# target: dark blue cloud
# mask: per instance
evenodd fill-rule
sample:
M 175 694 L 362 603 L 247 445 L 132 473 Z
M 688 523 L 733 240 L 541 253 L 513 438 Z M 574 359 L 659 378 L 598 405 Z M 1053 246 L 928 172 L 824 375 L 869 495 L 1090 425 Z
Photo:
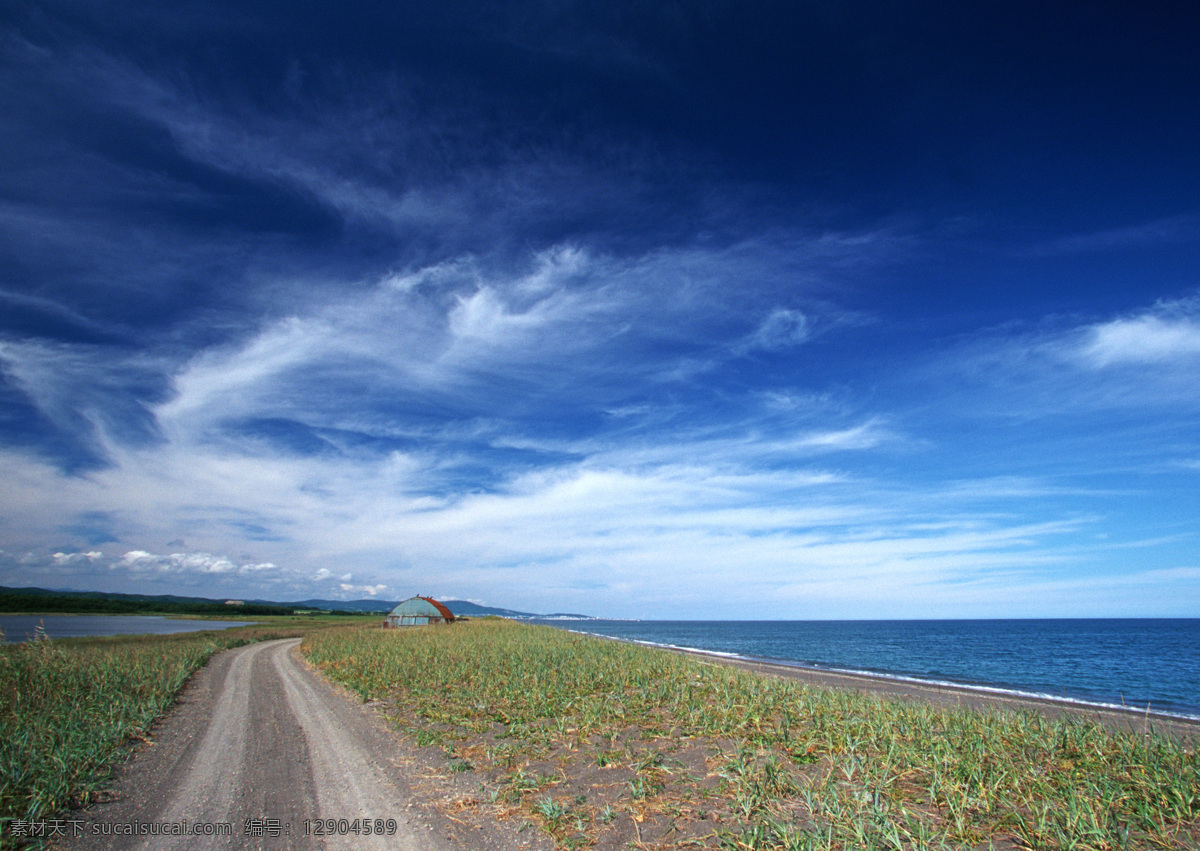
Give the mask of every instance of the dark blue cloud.
M 57 428 L 27 396 L 10 379 L 0 372 L 0 439 L 6 447 L 35 451 L 67 470 L 75 470 L 95 463 L 96 457 L 70 434 Z
M 79 514 L 72 524 L 61 527 L 62 531 L 84 541 L 87 546 L 92 547 L 119 541 L 116 530 L 117 525 L 110 513 L 101 511 L 90 511 Z M 72 548 L 66 548 L 65 552 L 73 552 Z

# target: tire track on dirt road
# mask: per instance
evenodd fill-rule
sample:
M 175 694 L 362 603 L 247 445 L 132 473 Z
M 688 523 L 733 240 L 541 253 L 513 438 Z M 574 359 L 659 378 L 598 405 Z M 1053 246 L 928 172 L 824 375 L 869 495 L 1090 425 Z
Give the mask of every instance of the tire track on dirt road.
M 153 744 L 142 748 L 119 779 L 111 801 L 93 807 L 79 815 L 77 837 L 61 844 L 70 849 L 135 849 L 139 851 L 207 848 L 220 849 L 273 848 L 437 850 L 463 846 L 448 844 L 436 813 L 393 782 L 406 785 L 403 768 L 388 758 L 397 748 L 396 740 L 371 713 L 333 689 L 298 660 L 298 638 L 249 645 L 219 654 L 191 682 L 176 708 L 155 731 Z M 394 819 L 395 834 L 313 835 L 313 826 L 324 820 L 369 820 L 372 830 Z M 203 825 L 230 825 L 229 835 L 122 835 L 118 832 L 184 824 L 190 829 L 210 830 Z M 508 847 L 484 841 L 471 846 Z

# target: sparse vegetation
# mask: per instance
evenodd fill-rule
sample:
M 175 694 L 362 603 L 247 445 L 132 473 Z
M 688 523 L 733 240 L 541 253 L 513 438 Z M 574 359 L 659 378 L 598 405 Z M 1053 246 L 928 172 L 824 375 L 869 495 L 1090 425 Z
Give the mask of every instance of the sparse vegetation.
M 339 631 L 308 635 L 303 647 L 311 661 L 366 699 L 384 700 L 395 723 L 419 744 L 441 746 L 453 772 L 464 762 L 483 775 L 493 804 L 539 824 L 564 848 L 858 849 L 1001 848 L 1049 849 L 1194 848 L 1200 845 L 1200 762 L 1192 745 L 1154 736 L 1121 735 L 1085 721 L 1051 719 L 1033 712 L 984 713 L 804 686 L 667 652 L 487 618 L 449 628 Z
M 7 847 L 13 842 L 7 825 L 14 819 L 34 821 L 55 817 L 70 807 L 86 803 L 110 776 L 113 764 L 127 744 L 144 736 L 153 722 L 167 711 L 186 679 L 217 651 L 255 641 L 298 636 L 323 624 L 345 625 L 345 618 L 275 617 L 270 625 L 167 635 L 52 640 L 43 638 L 24 643 L 0 645 L 0 847 Z

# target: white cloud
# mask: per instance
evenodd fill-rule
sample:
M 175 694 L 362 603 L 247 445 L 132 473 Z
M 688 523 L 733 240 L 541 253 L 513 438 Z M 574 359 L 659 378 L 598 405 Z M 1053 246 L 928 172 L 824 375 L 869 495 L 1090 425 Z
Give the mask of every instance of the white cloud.
M 370 597 L 376 597 L 388 590 L 387 584 L 368 585 L 360 586 L 343 583 L 339 586 L 342 591 L 348 595 L 352 595 L 356 594 L 360 595 L 364 594 Z
M 444 290 L 453 290 L 460 287 L 465 283 L 473 288 L 477 288 L 484 282 L 473 258 L 465 256 L 400 273 L 389 273 L 380 282 L 380 288 L 386 291 L 393 290 L 406 294 L 416 291 L 437 292 Z
M 149 355 L 89 344 L 69 344 L 29 341 L 0 341 L 0 370 L 16 384 L 38 410 L 60 430 L 93 451 L 102 454 L 111 433 L 133 442 L 148 440 L 154 436 L 155 425 L 144 400 L 160 393 L 163 386 L 162 371 L 169 361 Z
M 248 338 L 201 352 L 171 375 L 172 397 L 152 409 L 163 431 L 198 435 L 218 423 L 242 417 L 295 417 L 310 425 L 344 429 L 387 418 L 401 400 L 415 399 L 469 416 L 502 416 L 514 396 L 534 400 L 541 392 L 563 403 L 608 410 L 647 384 L 686 382 L 698 372 L 719 370 L 744 333 L 739 315 L 752 308 L 731 299 L 722 283 L 749 261 L 763 275 L 763 261 L 734 250 L 663 252 L 623 259 L 593 255 L 576 246 L 566 244 L 534 254 L 524 271 L 485 270 L 469 257 L 403 273 L 387 273 L 376 285 L 318 303 L 303 302 L 304 312 L 267 323 Z M 797 345 L 810 331 L 811 317 L 796 310 L 774 309 L 753 336 L 755 346 Z M 347 394 L 356 398 L 354 407 L 343 404 Z
M 1191 318 L 1163 316 L 1149 314 L 1128 318 L 1119 319 L 1093 326 L 1086 331 L 1077 351 L 1083 361 L 1098 368 L 1124 364 L 1153 364 L 1193 360 L 1200 356 L 1200 324 Z
M 214 414 L 228 416 L 260 408 L 263 403 L 262 392 L 289 372 L 311 364 L 329 353 L 331 330 L 318 320 L 307 320 L 291 317 L 272 325 L 244 346 L 206 351 L 174 378 L 174 398 L 157 408 L 157 416 L 161 422 L 176 422 Z
M 1193 297 L 1159 302 L 1136 313 L 1068 327 L 1047 320 L 1045 329 L 1033 331 L 1005 326 L 979 335 L 964 345 L 936 353 L 936 365 L 915 390 L 935 394 L 944 409 L 1020 420 L 1094 411 L 1190 410 L 1200 403 L 1200 298 Z
M 781 442 L 781 448 L 793 448 L 799 450 L 858 450 L 874 448 L 885 442 L 896 439 L 896 435 L 885 428 L 880 418 L 874 418 L 869 421 L 850 428 L 815 432 L 798 435 L 795 439 Z
M 432 584 L 455 596 L 484 597 L 525 609 L 564 608 L 619 614 L 829 616 L 902 614 L 933 599 L 989 614 L 998 593 L 1010 612 L 1040 593 L 1068 603 L 1080 584 L 1053 571 L 1079 565 L 1082 537 L 1108 525 L 1096 503 L 1102 491 L 1027 473 L 1033 451 L 1012 451 L 998 429 L 951 434 L 963 417 L 997 420 L 1120 407 L 1123 412 L 1199 401 L 1200 309 L 1182 300 L 1073 327 L 987 337 L 958 396 L 940 381 L 888 387 L 892 364 L 868 369 L 866 401 L 837 403 L 830 385 L 862 364 L 823 373 L 797 348 L 863 319 L 827 301 L 875 264 L 911 254 L 916 239 L 888 227 L 824 232 L 789 226 L 755 229 L 766 214 L 734 196 L 759 189 L 706 184 L 686 221 L 709 233 L 656 248 L 628 217 L 655 227 L 656 197 L 677 191 L 661 150 L 584 156 L 566 139 L 539 146 L 479 117 L 469 95 L 413 90 L 395 74 L 363 79 L 342 68 L 256 115 L 249 99 L 223 110 L 220 99 L 93 48 L 36 48 L 12 36 L 16 81 L 38 82 L 46 103 L 79 104 L 150 140 L 165 167 L 138 168 L 139 157 L 47 150 L 39 177 L 55 179 L 63 209 L 5 201 L 0 216 L 22 249 L 86 264 L 87 297 L 61 309 L 48 295 L 16 302 L 97 340 L 114 336 L 114 326 L 88 316 L 105 294 L 155 293 L 147 315 L 186 306 L 160 289 L 203 282 L 211 316 L 163 320 L 140 338 L 115 344 L 0 342 L 5 379 L 66 437 L 87 444 L 95 463 L 75 475 L 18 450 L 0 450 L 0 543 L 0 570 L 36 584 L 49 578 L 282 599 L 327 594 L 405 595 Z M 216 218 L 234 183 L 262 192 L 347 237 L 327 253 L 270 232 L 269 214 L 250 235 L 229 223 L 198 234 L 185 219 Z M 1063 241 L 1058 252 L 1194 238 L 1195 216 Z M 129 227 L 123 216 L 155 199 L 186 203 L 188 215 Z M 628 239 L 546 245 L 545 233 L 586 233 L 593 227 Z M 1187 592 L 1194 575 L 1167 567 L 1162 586 Z M 1123 567 L 1110 589 L 1135 588 L 1141 580 Z M 1194 443 L 1178 439 L 1171 457 L 1194 456 Z M 397 245 L 394 268 L 374 252 Z M 756 360 L 778 367 L 748 380 Z M 1080 441 L 1083 429 L 1066 430 L 1060 445 Z M 107 321 L 132 338 L 125 316 Z M 972 472 L 954 468 L 992 453 Z M 352 253 L 355 272 L 334 271 Z
M 555 321 L 556 304 L 542 301 L 523 311 L 514 311 L 499 297 L 494 289 L 485 285 L 469 296 L 460 296 L 457 305 L 449 314 L 449 332 L 455 340 L 483 348 L 516 347 L 531 341 L 534 335 L 541 329 Z
M 87 564 L 92 564 L 104 558 L 103 553 L 96 551 L 90 551 L 88 552 L 79 552 L 67 553 L 57 552 L 53 553 L 51 557 L 57 565 L 68 565 L 84 563 Z
M 768 350 L 782 349 L 803 343 L 810 337 L 811 330 L 808 318 L 800 311 L 783 308 L 776 308 L 763 321 L 743 346 L 747 350 L 757 348 Z
M 670 463 L 616 450 L 515 477 L 490 493 L 459 493 L 439 499 L 412 493 L 408 473 L 376 460 L 258 458 L 253 464 L 222 446 L 167 446 L 119 451 L 116 466 L 71 479 L 39 465 L 7 480 L 40 486 L 24 494 L 26 509 L 0 519 L 6 537 L 14 524 L 27 524 L 28 535 L 45 538 L 64 516 L 120 493 L 123 509 L 113 531 L 121 541 L 171 542 L 184 530 L 193 552 L 128 547 L 94 563 L 95 583 L 173 583 L 191 593 L 278 599 L 415 593 L 433 577 L 448 596 L 485 596 L 525 610 L 566 608 L 612 614 L 649 614 L 630 607 L 672 605 L 675 615 L 705 614 L 717 598 L 747 615 L 764 610 L 758 597 L 769 599 L 772 616 L 845 616 L 855 593 L 890 606 L 980 570 L 1020 570 L 1069 557 L 1053 541 L 1071 536 L 1075 524 L 1010 522 L 954 504 L 961 496 L 928 494 L 915 508 L 884 485 L 818 468 L 770 469 L 748 463 L 760 449 L 750 446 L 741 454 L 676 447 L 679 456 Z M 875 424 L 807 437 L 819 444 L 861 446 Z M 239 536 L 237 523 L 247 515 L 276 534 L 270 542 L 256 543 Z M 244 558 L 221 554 L 230 541 L 249 553 Z M 22 576 L 37 585 L 40 568 L 25 566 Z M 356 581 L 341 565 L 364 565 Z
M 590 265 L 590 258 L 587 251 L 576 245 L 567 244 L 557 246 L 537 254 L 533 271 L 518 282 L 518 289 L 523 292 L 538 295 L 559 289 L 563 284 L 568 283 L 573 276 L 584 274 Z
M 202 352 L 175 375 L 174 397 L 153 409 L 164 439 L 136 445 L 110 439 L 107 466 L 75 477 L 12 451 L 0 456 L 0 473 L 10 489 L 0 527 L 7 550 L 55 541 L 54 554 L 91 546 L 70 536 L 76 517 L 105 505 L 114 542 L 103 559 L 44 558 L 10 568 L 31 580 L 71 569 L 98 582 L 168 582 L 230 596 L 302 599 L 310 596 L 410 594 L 433 579 L 451 596 L 485 596 L 528 611 L 549 608 L 637 615 L 630 606 L 672 606 L 674 615 L 705 615 L 718 597 L 743 612 L 795 617 L 896 613 L 933 595 L 985 608 L 988 584 L 1000 576 L 1017 589 L 1033 575 L 1079 560 L 1079 532 L 1102 521 L 1078 515 L 1043 524 L 1030 519 L 1025 501 L 1067 493 L 1017 475 L 959 486 L 879 479 L 855 458 L 923 447 L 887 417 L 860 413 L 823 395 L 754 389 L 735 413 L 691 424 L 687 400 L 659 405 L 646 390 L 659 388 L 649 369 L 638 373 L 644 352 L 610 367 L 642 392 L 635 404 L 609 405 L 609 397 L 581 384 L 605 378 L 612 334 L 644 348 L 666 339 L 658 365 L 679 363 L 686 322 L 721 294 L 699 287 L 643 321 L 642 313 L 652 301 L 631 285 L 641 271 L 686 273 L 660 256 L 621 262 L 565 248 L 534 258 L 524 270 L 505 275 L 468 261 L 396 277 L 271 324 L 240 344 Z M 315 426 L 419 437 L 403 450 L 288 454 L 222 433 L 223 420 L 284 415 Z M 524 424 L 503 419 L 505 389 L 472 382 L 474 369 L 487 369 L 490 382 L 566 382 Z M 604 428 L 572 437 L 540 435 L 537 419 L 579 397 L 604 418 Z M 421 432 L 404 422 L 404 401 L 419 395 L 459 407 L 489 392 L 476 417 L 450 416 Z M 1075 329 L 1032 346 L 1039 360 L 1063 370 L 1089 329 Z M 771 313 L 763 326 L 798 342 L 801 313 Z M 726 354 L 747 325 L 729 321 L 721 326 Z M 487 467 L 487 480 L 458 472 L 470 467 Z M 510 465 L 498 452 L 528 453 Z M 191 551 L 170 545 L 185 537 Z
M 628 469 L 652 466 L 667 468 L 679 466 L 702 465 L 710 470 L 738 469 L 745 475 L 757 475 L 781 463 L 807 460 L 832 453 L 864 451 L 909 442 L 904 436 L 889 428 L 882 418 L 874 417 L 854 425 L 842 427 L 812 428 L 769 421 L 763 423 L 750 415 L 743 420 L 723 421 L 715 431 L 701 429 L 683 430 L 642 441 L 631 439 L 609 447 L 604 441 L 592 441 L 580 445 L 595 462 Z M 824 476 L 829 472 L 822 470 L 818 474 Z
M 137 550 L 127 552 L 121 558 L 119 563 L 136 571 L 153 571 L 159 573 L 207 575 L 235 574 L 244 575 L 277 570 L 277 566 L 269 562 L 256 563 L 252 562 L 239 564 L 224 556 L 216 556 L 205 552 L 175 553 L 164 555 L 158 555 L 144 551 Z

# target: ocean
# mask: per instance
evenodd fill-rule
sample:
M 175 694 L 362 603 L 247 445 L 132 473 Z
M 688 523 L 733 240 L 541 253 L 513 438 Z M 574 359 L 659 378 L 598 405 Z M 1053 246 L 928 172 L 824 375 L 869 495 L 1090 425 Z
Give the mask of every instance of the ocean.
M 818 669 L 862 673 L 1106 706 L 1121 706 L 1200 719 L 1200 619 L 1033 619 L 1025 620 L 815 621 L 642 621 L 602 620 L 537 622 L 586 633 L 663 646 L 683 648 Z

